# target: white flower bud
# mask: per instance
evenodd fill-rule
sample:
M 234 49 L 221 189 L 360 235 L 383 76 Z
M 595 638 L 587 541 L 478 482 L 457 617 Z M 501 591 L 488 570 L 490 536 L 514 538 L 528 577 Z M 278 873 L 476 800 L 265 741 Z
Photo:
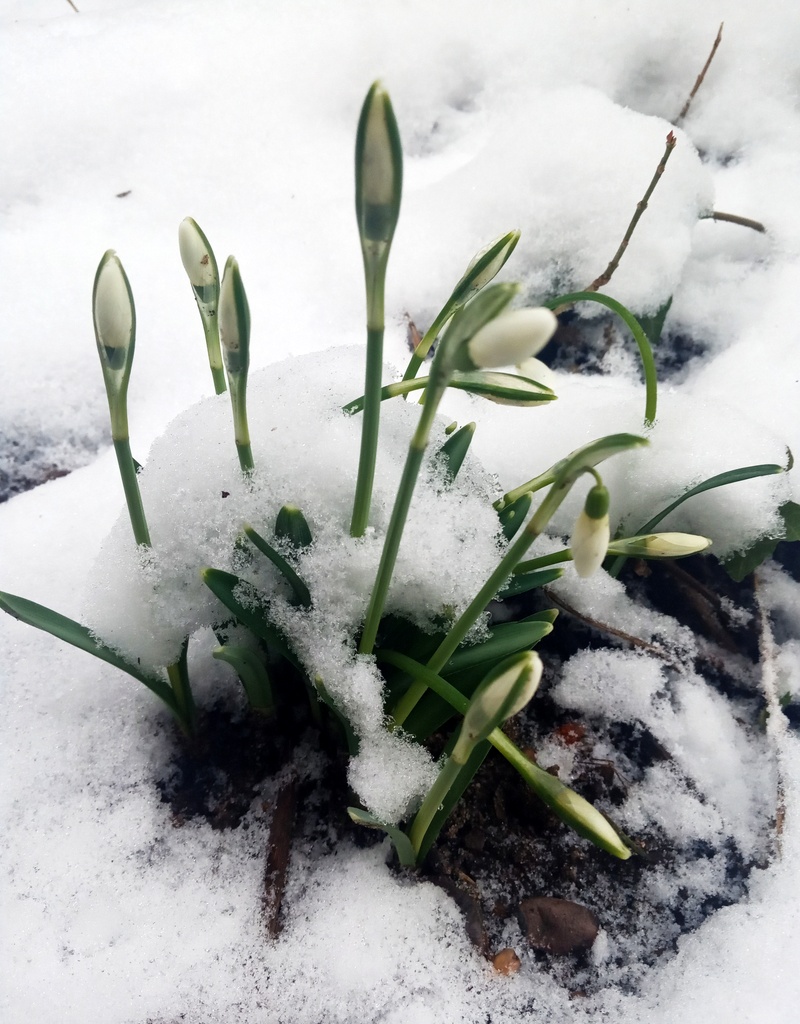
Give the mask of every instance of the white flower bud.
M 126 275 L 119 259 L 113 250 L 108 250 L 105 254 L 99 266 L 95 280 L 93 300 L 94 323 L 98 347 L 105 365 L 114 370 L 120 369 L 125 360 L 125 356 L 133 337 L 135 318 L 132 298 Z
M 228 257 L 220 291 L 219 314 L 220 337 L 225 355 L 226 365 L 229 372 L 237 372 L 240 368 L 240 364 L 247 361 L 249 357 L 249 343 L 250 323 L 249 308 L 240 273 L 238 263 L 234 257 Z
M 192 218 L 184 218 L 179 227 L 179 243 L 181 259 L 192 286 L 197 289 L 202 289 L 214 285 L 217 279 L 217 267 L 213 253 L 203 232 Z
M 467 344 L 467 350 L 470 361 L 478 368 L 491 368 L 517 364 L 541 351 L 556 331 L 558 323 L 552 311 L 542 308 L 521 309 L 502 314 L 490 321 L 475 334 Z
M 558 815 L 578 833 L 624 861 L 631 856 L 631 850 L 625 845 L 615 829 L 604 816 L 579 794 L 565 786 L 551 801 L 551 805 Z
M 454 761 L 461 764 L 466 763 L 475 744 L 486 737 L 497 726 L 523 709 L 532 698 L 538 687 L 542 673 L 542 663 L 538 653 L 527 651 L 507 659 L 485 678 L 474 694 L 465 715 L 460 734 L 451 755 Z
M 572 534 L 570 546 L 576 571 L 580 577 L 587 578 L 594 574 L 600 567 L 607 553 L 610 540 L 610 527 L 608 511 L 608 490 L 601 484 L 597 484 L 589 491 L 584 508 L 579 516 Z
M 680 533 L 658 533 L 624 538 L 613 542 L 609 547 L 609 552 L 616 555 L 647 558 L 678 558 L 701 552 L 711 546 L 711 539 L 702 536 Z

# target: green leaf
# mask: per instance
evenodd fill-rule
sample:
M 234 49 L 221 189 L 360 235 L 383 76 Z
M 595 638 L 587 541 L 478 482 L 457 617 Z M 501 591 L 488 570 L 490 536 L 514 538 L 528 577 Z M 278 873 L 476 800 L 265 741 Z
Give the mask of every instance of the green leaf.
M 514 501 L 502 508 L 498 513 L 503 534 L 508 541 L 512 540 L 523 524 L 532 504 L 532 496 L 531 492 L 526 492 Z
M 759 464 L 728 471 L 714 476 L 689 489 L 659 512 L 640 528 L 631 532 L 632 536 L 646 535 L 655 532 L 655 528 L 673 511 L 691 497 L 719 487 L 759 477 L 787 472 L 786 468 L 776 464 Z M 611 565 L 608 571 L 611 576 L 617 577 L 627 559 L 620 555 Z M 750 570 L 746 570 L 738 581 L 744 578 Z M 740 571 L 746 562 L 742 563 L 735 571 Z M 760 558 L 770 557 L 771 551 Z M 754 568 L 761 562 L 757 560 L 752 567 Z
M 144 673 L 136 666 L 97 640 L 87 627 L 44 606 L 12 594 L 0 592 L 0 608 L 16 619 L 33 626 L 125 672 L 146 686 L 161 699 L 180 720 L 180 714 L 174 694 L 169 686 L 163 679 Z
M 452 482 L 456 477 L 464 461 L 472 441 L 476 427 L 475 422 L 470 422 L 451 434 L 439 449 L 435 457 L 442 462 L 447 482 Z
M 332 713 L 342 729 L 350 756 L 356 756 L 359 751 L 359 741 L 347 717 L 342 713 L 334 699 L 327 690 L 321 677 L 317 675 L 314 680 L 314 688 L 319 699 Z
M 211 568 L 203 568 L 200 575 L 208 587 L 229 611 L 256 636 L 265 641 L 274 652 L 287 660 L 303 674 L 304 670 L 279 630 L 269 622 L 261 597 L 253 586 L 234 574 Z M 245 606 L 233 593 L 241 588 L 253 597 Z
M 741 582 L 752 572 L 775 553 L 778 544 L 783 540 L 794 542 L 800 540 L 800 505 L 789 500 L 778 509 L 783 521 L 782 536 L 762 538 L 745 551 L 736 553 L 722 561 L 723 566 L 734 581 Z
M 267 670 L 261 658 L 256 651 L 242 645 L 222 645 L 212 650 L 212 656 L 231 665 L 237 673 L 244 688 L 249 702 L 254 709 L 264 712 L 274 712 L 274 700 Z
M 783 539 L 792 542 L 800 541 L 800 505 L 792 501 L 788 501 L 780 507 L 779 511 L 784 521 L 785 530 Z
M 417 863 L 422 863 L 456 805 L 469 785 L 491 749 L 491 745 L 487 739 L 476 744 L 466 762 L 460 769 L 454 781 L 449 788 L 425 833 L 420 845 L 417 855 Z M 455 735 L 447 747 L 452 747 Z
M 662 306 L 653 314 L 649 316 L 640 316 L 639 321 L 646 336 L 652 346 L 657 346 L 661 338 L 665 321 L 673 300 L 671 295 Z
M 276 518 L 275 529 L 275 536 L 280 540 L 285 540 L 296 548 L 301 549 L 309 546 L 312 542 L 312 537 L 310 529 L 301 509 L 296 506 L 287 504 L 281 508 Z
M 409 838 L 396 826 L 386 824 L 362 808 L 348 807 L 347 812 L 353 822 L 368 828 L 380 830 L 388 835 L 395 847 L 401 864 L 406 867 L 415 867 L 417 860 Z
M 507 586 L 498 595 L 498 600 L 503 600 L 549 585 L 562 577 L 564 570 L 560 568 L 550 568 L 527 573 L 515 574 Z
M 550 388 L 526 377 L 497 371 L 484 371 L 480 370 L 466 371 L 454 370 L 448 386 L 460 390 L 503 404 L 518 406 L 534 405 L 556 400 L 557 396 Z
M 305 607 L 311 607 L 311 597 L 307 586 L 292 567 L 280 553 L 274 548 L 248 524 L 243 524 L 243 531 L 251 541 L 279 570 L 292 588 L 297 602 Z
M 490 631 L 490 638 L 482 643 L 460 648 L 447 662 L 440 673 L 445 678 L 476 665 L 484 665 L 501 660 L 520 651 L 530 649 L 545 636 L 552 632 L 553 626 L 549 621 L 532 617 L 513 622 L 497 624 Z

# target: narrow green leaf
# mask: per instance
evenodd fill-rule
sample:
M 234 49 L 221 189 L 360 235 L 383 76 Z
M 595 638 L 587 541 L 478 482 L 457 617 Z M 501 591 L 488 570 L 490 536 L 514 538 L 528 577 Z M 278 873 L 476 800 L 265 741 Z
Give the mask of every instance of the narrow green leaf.
M 563 576 L 564 570 L 560 568 L 552 568 L 527 573 L 515 574 L 507 586 L 498 595 L 498 600 L 505 600 L 551 584 Z
M 172 690 L 164 680 L 147 674 L 96 639 L 87 627 L 44 606 L 12 594 L 0 592 L 0 608 L 16 619 L 33 626 L 125 672 L 146 686 L 162 700 L 176 716 L 180 718 L 178 707 Z
M 401 864 L 406 867 L 415 867 L 417 861 L 414 850 L 408 837 L 397 827 L 382 822 L 364 809 L 349 806 L 346 811 L 353 822 L 368 828 L 380 830 L 388 835 L 395 847 Z
M 774 554 L 779 541 L 774 539 L 762 539 L 743 552 L 738 552 L 723 560 L 722 564 L 727 573 L 735 582 L 740 583 L 757 568 Z
M 256 636 L 265 641 L 274 652 L 283 657 L 303 673 L 302 667 L 281 633 L 267 620 L 267 610 L 261 601 L 261 597 L 253 586 L 234 574 L 211 568 L 203 568 L 200 575 L 208 587 L 229 611 L 233 613 L 238 621 L 249 629 Z M 234 594 L 240 587 L 253 597 L 245 606 Z
M 522 375 L 493 371 L 474 370 L 470 371 L 454 370 L 448 386 L 456 389 L 465 391 L 477 396 L 484 397 L 497 403 L 518 406 L 534 405 L 555 400 L 557 396 L 550 388 Z
M 285 578 L 291 587 L 298 603 L 306 607 L 311 606 L 311 597 L 307 586 L 283 556 L 262 537 L 248 524 L 243 524 L 243 531 L 255 546 L 272 562 Z
M 661 338 L 665 321 L 673 300 L 671 295 L 655 313 L 649 316 L 640 316 L 639 321 L 646 336 L 652 346 L 657 346 Z
M 268 673 L 262 659 L 255 650 L 241 645 L 222 645 L 212 650 L 212 656 L 231 665 L 239 677 L 251 706 L 258 711 L 274 712 L 274 701 Z
M 784 521 L 785 531 L 784 540 L 792 542 L 800 541 L 800 505 L 792 501 L 788 501 L 780 507 L 779 511 Z
M 520 651 L 529 649 L 553 631 L 553 625 L 548 621 L 535 618 L 497 624 L 491 630 L 489 639 L 473 646 L 461 648 L 451 657 L 439 673 L 445 678 L 476 665 L 496 662 Z
M 459 770 L 454 782 L 451 784 L 426 830 L 417 854 L 417 863 L 421 864 L 424 860 L 456 805 L 469 785 L 491 749 L 491 744 L 487 739 L 476 744 L 466 762 Z M 455 739 L 455 735 L 448 746 L 452 746 Z
M 350 756 L 356 756 L 359 751 L 359 740 L 346 716 L 342 713 L 335 700 L 327 690 L 321 677 L 316 675 L 313 683 L 315 691 L 320 701 L 330 710 L 342 729 Z
M 716 488 L 758 477 L 778 474 L 787 471 L 785 467 L 774 464 L 759 464 L 725 472 L 711 477 L 689 489 L 659 512 L 640 528 L 632 531 L 631 535 L 644 535 L 653 533 L 658 525 L 673 511 L 691 497 Z M 617 577 L 627 559 L 620 555 L 611 565 L 608 571 L 611 576 Z M 747 572 L 739 578 L 743 579 Z M 763 557 L 769 557 L 770 553 Z

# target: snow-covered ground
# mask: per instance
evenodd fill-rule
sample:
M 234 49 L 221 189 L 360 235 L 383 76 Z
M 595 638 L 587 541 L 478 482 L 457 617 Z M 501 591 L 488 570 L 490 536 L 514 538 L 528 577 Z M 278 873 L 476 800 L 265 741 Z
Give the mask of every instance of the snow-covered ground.
M 369 83 L 381 76 L 392 95 L 405 150 L 405 191 L 387 282 L 388 360 L 401 367 L 406 360 L 404 315 L 429 323 L 476 249 L 512 227 L 523 237 L 503 277 L 522 281 L 528 301 L 586 285 L 603 270 L 656 166 L 671 126 L 724 19 L 724 38 L 670 161 L 607 293 L 646 315 L 674 296 L 666 328 L 701 343 L 704 352 L 663 387 L 649 451 L 607 464 L 615 517 L 635 527 L 692 483 L 740 465 L 786 462 L 786 446 L 800 452 L 800 335 L 795 308 L 800 266 L 798 12 L 781 0 L 651 4 L 560 2 L 433 3 L 76 0 L 77 14 L 65 0 L 0 0 L 4 321 L 0 391 L 0 470 L 15 474 L 35 448 L 36 469 L 76 469 L 0 506 L 0 587 L 81 618 L 93 564 L 122 506 L 91 322 L 91 286 L 98 259 L 109 246 L 119 251 L 138 304 L 137 352 L 130 393 L 131 444 L 141 460 L 172 418 L 212 392 L 200 327 L 177 249 L 177 224 L 188 214 L 198 219 L 222 260 L 232 250 L 239 260 L 253 315 L 253 368 L 363 339 L 363 284 L 353 208 L 352 155 L 357 114 Z M 515 978 L 497 977 L 469 944 L 453 902 L 433 885 L 400 882 L 384 866 L 382 852 L 341 849 L 321 860 L 298 848 L 290 871 L 286 930 L 268 944 L 259 912 L 266 825 L 219 833 L 195 822 L 175 830 L 152 785 L 169 754 L 163 716 L 147 691 L 111 669 L 3 615 L 2 748 L 4 1021 L 46 1024 L 416 1022 L 621 1021 L 783 1022 L 796 1019 L 800 982 L 792 964 L 800 943 L 800 903 L 795 892 L 800 843 L 800 746 L 772 714 L 765 748 L 783 780 L 786 814 L 781 857 L 752 876 L 747 900 L 714 914 L 667 962 L 643 971 L 635 994 L 611 988 L 585 1002 L 571 998 L 527 957 Z M 643 390 L 629 343 L 617 340 L 604 358 L 605 376 L 555 375 L 556 403 L 539 411 L 488 407 L 456 395 L 446 399 L 449 416 L 480 421 L 473 450 L 505 487 L 520 483 L 593 436 L 642 429 Z M 634 714 L 652 718 L 703 769 L 719 799 L 705 821 L 686 814 L 673 829 L 712 828 L 715 813 L 745 836 L 765 815 L 747 804 L 765 793 L 756 764 L 708 760 L 728 721 L 687 683 L 685 704 L 713 730 L 698 748 L 657 702 L 657 682 L 644 672 Z M 739 484 L 689 502 L 666 526 L 712 535 L 718 554 L 736 551 L 775 526 L 777 505 L 800 494 L 792 473 Z M 765 683 L 768 693 L 800 692 L 798 594 L 784 574 L 765 572 L 762 601 L 776 623 Z M 561 698 L 590 709 L 587 679 L 608 680 L 608 699 L 629 703 L 638 668 L 616 654 L 564 674 Z M 590 614 L 634 615 L 611 583 L 584 588 Z M 698 218 L 714 209 L 759 219 L 767 234 Z M 578 500 L 566 505 L 555 526 L 568 531 Z M 643 620 L 622 628 L 656 631 L 664 626 Z M 206 671 L 207 692 L 227 677 Z

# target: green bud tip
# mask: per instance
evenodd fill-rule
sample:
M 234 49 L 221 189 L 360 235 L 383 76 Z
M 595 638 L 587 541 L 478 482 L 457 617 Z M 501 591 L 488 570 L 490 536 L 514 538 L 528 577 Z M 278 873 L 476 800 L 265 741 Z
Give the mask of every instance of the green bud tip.
M 119 259 L 113 250 L 108 250 L 101 259 L 95 278 L 93 292 L 93 315 L 95 332 L 99 354 L 105 370 L 116 371 L 129 369 L 135 332 L 135 310 L 129 282 Z

